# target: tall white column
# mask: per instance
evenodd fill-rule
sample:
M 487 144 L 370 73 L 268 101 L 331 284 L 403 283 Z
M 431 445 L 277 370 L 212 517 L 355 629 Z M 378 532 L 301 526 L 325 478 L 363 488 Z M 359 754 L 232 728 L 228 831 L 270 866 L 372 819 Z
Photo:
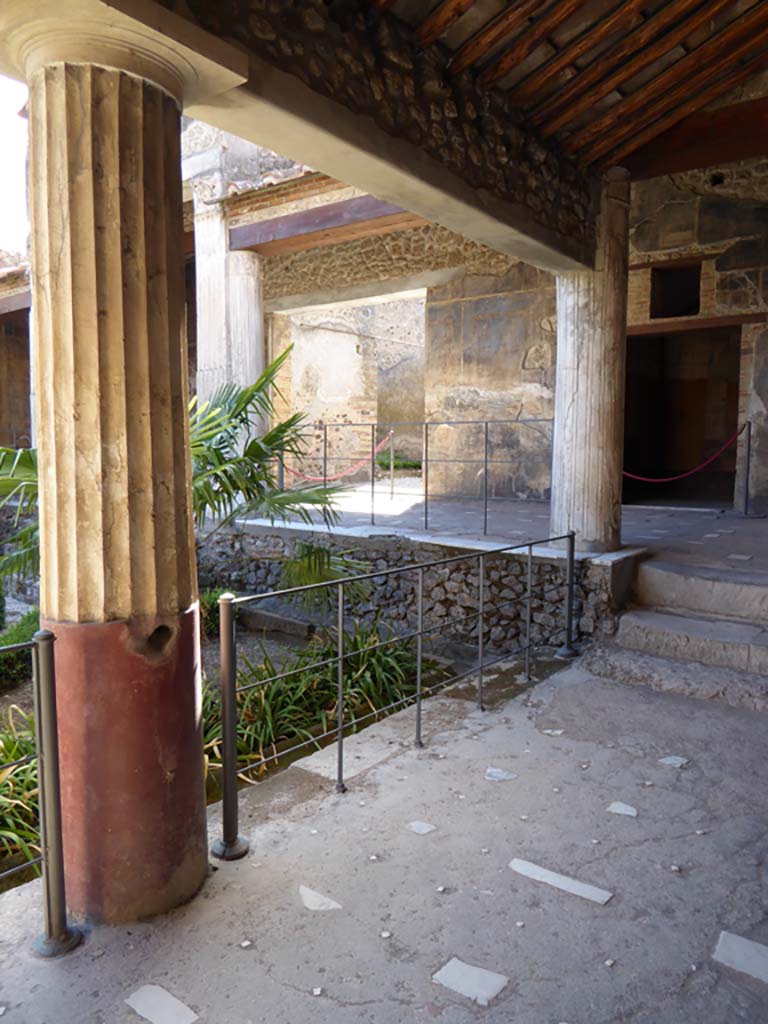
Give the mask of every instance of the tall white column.
M 628 256 L 629 174 L 622 168 L 613 168 L 603 176 L 599 206 L 595 270 L 560 274 L 557 279 L 557 354 L 552 476 L 551 533 L 558 535 L 574 530 L 578 550 L 603 552 L 618 549 L 620 542 L 624 417 Z
M 258 254 L 248 251 L 229 252 L 228 243 L 229 230 L 225 213 L 221 203 L 206 203 L 195 198 L 195 249 L 197 328 L 197 392 L 200 401 L 205 401 L 223 384 L 232 383 L 243 386 L 253 383 L 264 369 L 264 320 L 261 263 Z

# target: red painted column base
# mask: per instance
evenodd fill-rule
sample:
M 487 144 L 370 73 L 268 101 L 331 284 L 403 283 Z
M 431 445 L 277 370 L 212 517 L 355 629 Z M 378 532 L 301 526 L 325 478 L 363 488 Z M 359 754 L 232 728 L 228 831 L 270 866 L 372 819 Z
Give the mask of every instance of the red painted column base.
M 202 741 L 198 604 L 174 618 L 79 624 L 44 621 L 41 625 L 54 633 L 61 772 L 64 857 L 68 907 L 75 918 L 106 923 L 131 921 L 170 910 L 191 898 L 205 881 L 208 861 Z

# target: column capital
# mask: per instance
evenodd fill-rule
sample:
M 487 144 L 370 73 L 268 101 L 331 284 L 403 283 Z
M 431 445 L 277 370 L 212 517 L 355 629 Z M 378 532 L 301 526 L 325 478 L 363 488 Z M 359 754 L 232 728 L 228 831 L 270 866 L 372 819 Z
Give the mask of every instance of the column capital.
M 151 0 L 40 0 L 31 5 L 27 0 L 4 0 L 0 6 L 0 73 L 28 82 L 38 68 L 55 63 L 77 63 L 98 65 L 123 71 L 153 82 L 170 94 L 183 106 L 207 100 L 243 83 L 248 77 L 248 59 L 244 52 L 200 28 Z

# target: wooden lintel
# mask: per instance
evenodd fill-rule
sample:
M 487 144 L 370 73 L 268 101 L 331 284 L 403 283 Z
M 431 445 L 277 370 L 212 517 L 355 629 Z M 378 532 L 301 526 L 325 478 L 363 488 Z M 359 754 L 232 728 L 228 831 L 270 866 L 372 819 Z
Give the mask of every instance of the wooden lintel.
M 403 208 L 368 195 L 319 206 L 295 213 L 230 228 L 230 249 L 260 249 L 264 246 L 278 241 L 349 226 L 358 223 L 406 213 Z
M 264 256 L 275 256 L 332 246 L 365 238 L 409 230 L 428 225 L 428 221 L 414 214 L 405 212 L 392 215 L 295 236 L 256 246 L 253 250 Z
M 675 126 L 659 135 L 627 157 L 623 164 L 630 172 L 633 180 L 637 180 L 721 165 L 768 155 L 768 96 L 711 110 L 701 110 L 686 117 Z
M 11 313 L 31 308 L 31 291 L 27 289 L 8 295 L 0 296 L 0 315 Z
M 626 334 L 631 337 L 639 336 L 662 335 L 690 331 L 764 322 L 768 323 L 768 312 L 717 316 L 709 316 L 669 319 L 661 319 L 640 324 L 628 325 Z

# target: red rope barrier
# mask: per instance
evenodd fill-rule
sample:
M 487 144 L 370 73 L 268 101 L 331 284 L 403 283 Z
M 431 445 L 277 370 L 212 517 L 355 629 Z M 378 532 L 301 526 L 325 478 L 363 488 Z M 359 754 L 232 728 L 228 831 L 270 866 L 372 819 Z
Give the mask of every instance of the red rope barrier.
M 311 482 L 326 482 L 340 479 L 355 472 L 363 466 L 370 462 L 372 456 L 378 454 L 389 442 L 395 431 L 390 431 L 382 442 L 375 448 L 371 454 L 363 458 L 359 462 L 337 474 L 325 477 L 321 476 L 308 476 L 297 471 L 286 465 L 283 467 L 295 477 Z
M 747 424 L 744 424 L 711 456 L 699 465 L 692 469 L 683 473 L 673 476 L 662 478 L 653 478 L 637 475 L 624 471 L 623 476 L 633 480 L 651 483 L 664 483 L 676 481 L 689 477 L 704 469 L 710 464 L 718 459 L 737 439 L 744 430 Z

